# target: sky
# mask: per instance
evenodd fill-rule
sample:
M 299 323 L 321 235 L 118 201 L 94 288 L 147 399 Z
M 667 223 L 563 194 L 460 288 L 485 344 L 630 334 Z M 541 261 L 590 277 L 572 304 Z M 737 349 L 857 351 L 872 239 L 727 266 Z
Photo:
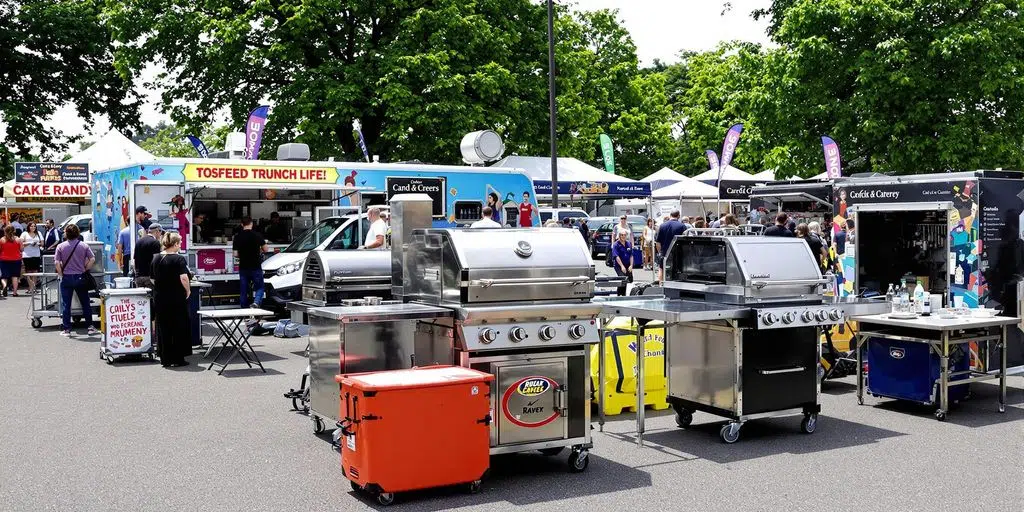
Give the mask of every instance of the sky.
M 676 62 L 678 53 L 683 50 L 708 50 L 723 41 L 740 40 L 767 44 L 766 20 L 756 21 L 749 14 L 756 9 L 767 7 L 772 0 L 673 0 L 575 0 L 576 8 L 584 10 L 618 9 L 621 20 L 633 37 L 641 64 L 650 65 L 655 58 L 668 63 Z M 106 119 L 97 118 L 93 124 L 86 124 L 75 112 L 73 107 L 66 107 L 59 110 L 47 124 L 59 128 L 69 135 L 82 135 L 84 140 L 94 140 L 110 129 Z M 152 125 L 169 120 L 168 116 L 160 112 L 158 107 L 159 91 L 139 90 L 146 102 L 142 109 L 142 122 Z M 724 3 L 731 3 L 731 10 L 722 15 Z M 144 74 L 153 77 L 155 69 Z

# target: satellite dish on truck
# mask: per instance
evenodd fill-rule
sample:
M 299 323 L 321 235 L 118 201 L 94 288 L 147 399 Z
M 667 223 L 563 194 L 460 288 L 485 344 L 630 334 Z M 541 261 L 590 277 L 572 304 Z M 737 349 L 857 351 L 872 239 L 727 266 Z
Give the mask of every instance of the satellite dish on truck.
M 468 164 L 477 165 L 497 160 L 501 158 L 505 149 L 503 141 L 500 135 L 491 130 L 483 130 L 466 134 L 461 140 L 460 147 L 464 162 Z

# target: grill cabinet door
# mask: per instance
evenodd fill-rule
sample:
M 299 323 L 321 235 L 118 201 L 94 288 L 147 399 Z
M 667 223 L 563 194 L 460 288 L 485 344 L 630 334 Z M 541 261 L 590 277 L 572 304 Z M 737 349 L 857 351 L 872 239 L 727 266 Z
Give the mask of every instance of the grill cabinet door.
M 563 358 L 541 362 L 513 361 L 495 364 L 496 384 L 496 401 L 495 405 L 498 429 L 498 445 L 504 445 L 563 439 L 566 435 L 566 419 L 563 412 L 564 408 L 562 387 L 566 381 L 566 362 Z

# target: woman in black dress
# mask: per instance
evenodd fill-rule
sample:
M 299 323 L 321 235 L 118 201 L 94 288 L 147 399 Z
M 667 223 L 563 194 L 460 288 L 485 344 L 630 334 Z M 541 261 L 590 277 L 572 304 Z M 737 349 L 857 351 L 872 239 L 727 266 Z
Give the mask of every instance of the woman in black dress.
M 181 236 L 176 233 L 166 233 L 161 240 L 163 252 L 154 256 L 151 271 L 154 287 L 154 314 L 158 344 L 157 351 L 162 366 L 167 367 L 185 366 L 189 363 L 184 358 L 192 353 L 191 334 L 187 301 L 190 295 L 189 272 L 186 259 L 179 253 L 181 246 Z

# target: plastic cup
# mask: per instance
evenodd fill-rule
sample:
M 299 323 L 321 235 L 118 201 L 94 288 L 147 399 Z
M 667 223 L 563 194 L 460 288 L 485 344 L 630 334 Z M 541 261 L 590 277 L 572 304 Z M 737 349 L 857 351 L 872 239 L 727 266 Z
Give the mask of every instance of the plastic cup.
M 958 309 L 963 307 L 963 297 L 961 296 L 955 296 L 957 295 L 953 296 L 953 300 L 954 308 Z

